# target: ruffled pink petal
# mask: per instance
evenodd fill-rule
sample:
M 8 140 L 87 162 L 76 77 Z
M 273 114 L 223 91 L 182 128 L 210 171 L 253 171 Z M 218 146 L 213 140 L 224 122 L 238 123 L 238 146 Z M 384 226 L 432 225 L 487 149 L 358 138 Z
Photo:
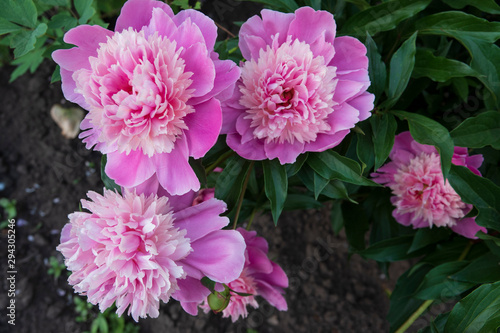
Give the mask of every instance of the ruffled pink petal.
M 328 119 L 328 122 L 331 128 L 328 134 L 334 134 L 340 131 L 353 128 L 359 120 L 359 110 L 344 102 L 340 107 L 336 108 L 332 114 L 331 113 Z
M 345 137 L 351 130 L 341 130 L 332 135 L 333 134 L 318 134 L 316 140 L 312 142 L 306 143 L 304 150 L 305 151 L 317 152 L 321 152 L 334 147 L 338 145 Z
M 216 142 L 222 125 L 222 113 L 220 104 L 218 100 L 213 98 L 210 100 L 201 104 L 195 105 L 195 112 L 190 114 L 185 117 L 185 122 L 188 128 L 186 132 L 186 138 L 189 149 L 189 155 L 197 159 L 203 157 Z
M 240 28 L 239 37 L 239 47 L 242 54 L 245 59 L 250 60 L 255 53 L 257 59 L 259 49 L 253 50 L 251 46 L 256 44 L 255 40 L 250 44 L 249 39 L 261 38 L 261 42 L 256 42 L 263 47 L 267 45 L 271 45 L 272 41 L 270 37 L 266 32 L 263 25 L 262 20 L 257 14 L 247 20 Z
M 193 250 L 191 254 L 182 261 L 183 262 L 201 271 L 206 276 L 215 282 L 228 283 L 239 277 L 244 265 L 244 253 L 246 245 L 241 234 L 234 230 L 217 230 L 196 241 L 191 243 Z
M 105 168 L 105 173 L 119 185 L 127 188 L 136 186 L 142 183 L 151 177 L 155 171 L 155 166 L 152 159 L 145 155 L 140 151 L 131 151 L 130 154 L 114 152 L 107 155 L 107 162 Z
M 65 98 L 69 101 L 80 105 L 83 109 L 87 109 L 91 106 L 85 101 L 85 99 L 82 95 L 75 92 L 76 86 L 76 82 L 72 79 L 73 72 L 63 69 L 65 68 L 60 68 L 61 77 L 62 85 L 62 90 Z
M 204 300 L 210 294 L 210 290 L 204 286 L 202 284 L 200 280 L 188 276 L 182 280 L 178 280 L 179 289 L 171 296 L 175 299 L 182 302 L 200 302 Z
M 176 142 L 175 148 L 169 153 L 157 154 L 153 156 L 154 163 L 159 181 L 162 187 L 172 195 L 181 195 L 186 193 L 191 190 L 198 191 L 200 187 L 200 183 L 188 161 L 189 153 L 187 143 L 185 138 L 179 138 Z
M 374 107 L 374 103 L 375 95 L 372 94 L 367 92 L 365 92 L 360 95 L 352 100 L 348 101 L 348 104 L 353 107 L 359 111 L 359 121 L 361 121 L 365 120 L 371 116 L 371 111 L 372 111 Z
M 279 144 L 281 143 L 273 142 L 265 143 L 264 148 L 267 158 L 271 160 L 275 158 L 279 158 L 280 164 L 294 163 L 299 155 L 304 152 L 304 148 L 305 144 L 295 140 L 293 144 L 289 143 Z
M 198 308 L 199 302 L 183 302 L 181 301 L 180 303 L 182 308 L 188 313 L 191 315 L 196 316 L 198 313 Z
M 283 44 L 286 40 L 289 27 L 295 16 L 293 13 L 283 13 L 271 10 L 265 9 L 261 11 L 262 20 L 262 24 L 265 32 L 267 36 L 271 36 L 277 38 L 278 45 Z M 274 35 L 279 34 L 278 37 Z
M 361 95 L 368 87 L 369 83 L 365 82 L 361 82 L 346 80 L 339 79 L 338 83 L 335 89 L 333 99 L 336 103 L 341 104 L 357 96 Z
M 467 238 L 472 239 L 477 239 L 477 237 L 475 236 L 477 232 L 482 231 L 483 233 L 487 233 L 487 229 L 483 227 L 478 225 L 475 221 L 475 217 L 471 217 L 473 218 L 465 218 L 456 222 L 458 223 L 450 228 L 457 233 Z
M 143 182 L 133 187 L 129 188 L 131 191 L 135 191 L 135 193 L 139 194 L 143 194 L 147 196 L 154 194 L 160 195 L 158 192 L 161 187 L 157 178 L 156 174 L 153 174 L 152 176 Z M 122 191 L 123 193 L 123 189 L 122 187 Z
M 148 25 L 151 19 L 153 10 L 155 8 L 160 8 L 171 17 L 173 16 L 173 12 L 169 6 L 161 1 L 149 0 L 128 0 L 122 8 L 116 23 L 115 31 L 120 32 L 131 27 L 138 31 L 143 27 Z
M 227 210 L 227 206 L 223 201 L 215 199 L 210 199 L 206 201 L 194 206 L 186 208 L 173 214 L 176 219 L 176 226 L 187 231 L 186 237 L 188 237 L 192 243 L 193 242 L 201 238 L 214 231 L 219 230 L 224 227 L 229 223 L 229 219 L 226 217 L 218 216 Z
M 289 284 L 288 278 L 286 274 L 281 267 L 277 264 L 273 262 L 271 262 L 272 266 L 272 272 L 267 274 L 254 274 L 253 276 L 257 279 L 265 282 L 271 285 L 281 288 L 287 288 Z
M 207 48 L 209 51 L 213 50 L 216 41 L 217 35 L 217 28 L 213 20 L 208 17 L 199 11 L 191 9 L 186 10 L 182 10 L 174 17 L 174 21 L 178 26 L 189 18 L 192 22 L 198 26 L 203 35 Z
M 253 275 L 257 273 L 261 273 L 265 275 L 269 274 L 273 271 L 273 267 L 272 263 L 269 259 L 266 252 L 254 247 L 251 247 L 247 244 L 248 263 L 246 273 L 249 275 Z
M 277 290 L 267 283 L 257 279 L 256 283 L 259 294 L 261 296 L 265 299 L 272 305 L 281 311 L 285 311 L 288 309 L 286 301 L 282 294 Z
M 264 149 L 264 143 L 260 140 L 255 139 L 247 142 L 243 144 L 241 143 L 242 137 L 238 134 L 228 134 L 227 137 L 226 142 L 230 148 L 237 152 L 240 156 L 246 159 L 253 160 L 263 160 L 267 158 Z
M 241 233 L 244 238 L 247 245 L 247 247 L 255 247 L 259 249 L 265 253 L 268 253 L 269 249 L 269 247 L 267 241 L 262 237 L 258 237 L 256 231 L 247 231 L 246 229 L 239 227 L 241 228 L 237 228 L 237 231 Z
M 68 31 L 64 36 L 64 41 L 69 44 L 77 45 L 83 54 L 81 57 L 88 56 L 93 56 L 97 55 L 97 50 L 99 47 L 99 43 L 104 43 L 107 41 L 107 37 L 111 37 L 114 33 L 113 32 L 102 27 L 96 25 L 92 26 L 88 25 L 80 25 Z M 67 50 L 58 50 L 53 53 L 59 53 L 63 51 L 69 51 Z M 66 58 L 65 61 L 71 62 L 71 59 Z M 84 68 L 90 68 L 89 66 Z
M 152 9 L 152 16 L 150 21 L 147 27 L 143 28 L 147 37 L 156 33 L 160 36 L 168 38 L 176 34 L 177 30 L 177 26 L 173 20 L 173 17 L 160 8 L 158 7 Z
M 231 60 L 220 60 L 213 58 L 219 56 L 213 51 L 211 57 L 215 67 L 215 77 L 213 89 L 205 95 L 198 97 L 193 97 L 188 101 L 192 106 L 206 101 L 215 96 L 220 101 L 226 100 L 232 97 L 235 90 L 235 83 L 240 76 L 241 72 L 240 68 Z
M 295 19 L 290 24 L 288 34 L 295 38 L 296 38 L 309 44 L 313 44 L 318 38 L 323 38 L 328 43 L 333 44 L 334 42 L 336 31 L 336 24 L 331 13 L 324 11 L 316 11 L 309 7 L 302 7 L 295 11 Z
M 334 44 L 335 50 L 335 55 L 330 64 L 328 65 L 337 66 L 337 73 L 342 73 L 348 71 L 353 71 L 361 69 L 368 70 L 368 59 L 366 56 L 367 51 L 365 46 L 357 39 L 352 37 L 346 36 L 335 38 Z M 368 81 L 368 77 L 366 77 L 366 81 Z
M 190 78 L 194 82 L 188 87 L 195 90 L 192 94 L 193 97 L 198 97 L 203 96 L 210 92 L 214 88 L 215 72 L 215 67 L 213 62 L 209 57 L 205 44 L 197 43 L 188 47 L 185 51 L 181 52 L 181 56 L 185 61 L 185 71 L 194 73 Z

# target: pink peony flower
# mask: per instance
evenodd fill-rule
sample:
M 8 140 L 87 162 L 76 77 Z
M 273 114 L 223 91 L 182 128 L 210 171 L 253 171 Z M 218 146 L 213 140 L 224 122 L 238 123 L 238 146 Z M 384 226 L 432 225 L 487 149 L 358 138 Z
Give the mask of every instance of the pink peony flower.
M 232 98 L 223 103 L 223 122 L 222 133 L 227 134 L 227 144 L 241 156 L 247 159 L 258 160 L 279 158 L 280 163 L 293 163 L 299 154 L 309 151 L 320 152 L 338 145 L 354 126 L 358 122 L 369 118 L 375 96 L 365 91 L 370 84 L 367 70 L 368 62 L 364 45 L 352 36 L 335 38 L 336 26 L 333 16 L 326 11 L 316 11 L 309 7 L 302 7 L 291 15 L 268 10 L 261 11 L 262 18 L 254 16 L 241 26 L 239 46 L 246 61 L 241 65 L 242 73 Z
M 243 269 L 245 245 L 243 237 L 234 230 L 219 230 L 228 224 L 229 219 L 219 216 L 227 207 L 221 200 L 211 199 L 196 206 L 178 209 L 169 198 L 155 195 L 137 195 L 135 191 L 123 190 L 123 195 L 105 189 L 103 196 L 91 191 L 87 193 L 90 201 L 82 200 L 82 207 L 91 212 L 76 212 L 69 215 L 70 222 L 63 228 L 60 245 L 56 248 L 64 255 L 66 266 L 72 273 L 68 280 L 76 292 L 87 295 L 89 302 L 99 305 L 101 312 L 116 302 L 117 312 L 120 316 L 128 307 L 128 313 L 137 321 L 139 317 L 158 317 L 159 301 L 167 302 L 172 297 L 182 302 L 201 302 L 211 292 L 199 282 L 204 275 L 220 283 L 227 283 L 238 277 Z
M 96 26 L 81 25 L 71 30 L 64 37 L 65 42 L 76 45 L 73 49 L 58 50 L 53 53 L 53 59 L 61 66 L 62 88 L 67 99 L 78 104 L 89 111 L 81 126 L 84 131 L 80 136 L 87 145 L 109 155 L 105 172 L 120 185 L 126 187 L 135 187 L 156 174 L 163 187 L 172 194 L 180 194 L 199 189 L 200 184 L 188 161 L 189 157 L 200 158 L 214 145 L 221 129 L 222 117 L 220 102 L 232 94 L 235 81 L 239 78 L 240 70 L 232 61 L 221 61 L 213 50 L 218 28 L 211 19 L 196 10 L 186 10 L 174 15 L 169 6 L 162 2 L 151 0 L 129 0 L 124 6 L 117 21 L 115 32 Z
M 449 227 L 455 232 L 469 238 L 476 238 L 475 234 L 479 231 L 487 232 L 485 228 L 476 224 L 475 217 L 464 218 L 471 209 L 472 205 L 464 203 L 449 183 L 444 181 L 441 169 L 440 157 L 434 146 L 420 144 L 412 139 L 410 132 L 404 132 L 396 136 L 394 145 L 390 155 L 391 162 L 378 169 L 376 173 L 372 173 L 375 182 L 386 185 L 391 188 L 394 195 L 390 200 L 396 208 L 392 214 L 398 222 L 406 226 L 411 225 L 415 228 L 434 227 Z M 465 166 L 476 174 L 480 176 L 478 169 L 482 163 L 483 159 L 482 155 L 468 156 L 467 148 L 455 147 L 452 164 Z
M 257 237 L 255 231 L 247 231 L 241 227 L 236 230 L 241 233 L 245 240 L 247 246 L 245 253 L 245 266 L 240 276 L 236 279 L 227 284 L 229 288 L 237 292 L 242 293 L 253 294 L 250 296 L 242 296 L 230 291 L 231 296 L 229 304 L 222 312 L 224 318 L 231 317 L 233 323 L 240 317 L 244 318 L 248 316 L 247 305 L 258 309 L 258 304 L 255 297 L 260 295 L 279 310 L 283 311 L 287 311 L 287 304 L 285 299 L 282 294 L 285 293 L 283 289 L 288 287 L 288 279 L 286 275 L 279 265 L 268 259 L 268 242 L 262 237 Z M 210 308 L 206 302 L 199 306 L 206 312 L 210 312 Z

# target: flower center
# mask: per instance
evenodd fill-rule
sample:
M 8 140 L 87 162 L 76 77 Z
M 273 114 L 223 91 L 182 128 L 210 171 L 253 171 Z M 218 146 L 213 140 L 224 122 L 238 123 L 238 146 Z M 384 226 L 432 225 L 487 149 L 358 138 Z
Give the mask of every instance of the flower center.
M 194 91 L 190 89 L 192 72 L 185 71 L 185 61 L 179 56 L 183 48 L 177 48 L 176 42 L 160 36 L 156 33 L 146 37 L 143 30 L 138 32 L 130 28 L 120 33 L 116 33 L 98 48 L 97 57 L 90 57 L 91 69 L 82 69 L 74 73 L 73 77 L 76 83 L 76 91 L 84 96 L 85 100 L 90 106 L 89 118 L 98 135 L 97 140 L 107 146 L 108 149 L 129 153 L 133 150 L 141 149 L 144 154 L 151 156 L 156 153 L 168 153 L 173 149 L 174 143 L 187 127 L 183 119 L 188 114 L 194 111 L 193 107 L 186 104 Z
M 390 185 L 395 197 L 396 202 L 394 203 L 401 213 L 414 213 L 414 220 L 419 219 L 424 219 L 431 228 L 433 224 L 437 226 L 452 226 L 456 224 L 457 220 L 465 216 L 470 207 L 464 203 L 449 183 L 444 181 L 442 174 L 441 167 L 440 158 L 438 154 L 434 153 L 428 154 L 422 153 L 410 160 L 410 164 L 400 167 L 394 177 L 394 183 Z
M 274 45 L 265 50 L 261 50 L 257 60 L 249 60 L 242 67 L 242 84 L 240 88 L 242 95 L 240 102 L 247 110 L 244 119 L 250 119 L 254 137 L 259 139 L 263 139 L 267 142 L 276 141 L 280 143 L 287 142 L 292 143 L 296 140 L 302 143 L 314 141 L 318 134 L 328 132 L 332 127 L 327 121 L 328 115 L 334 111 L 333 96 L 337 82 L 335 67 L 326 65 L 322 56 L 314 57 L 309 45 L 298 40 L 292 41 L 290 36 L 287 41 L 280 46 Z

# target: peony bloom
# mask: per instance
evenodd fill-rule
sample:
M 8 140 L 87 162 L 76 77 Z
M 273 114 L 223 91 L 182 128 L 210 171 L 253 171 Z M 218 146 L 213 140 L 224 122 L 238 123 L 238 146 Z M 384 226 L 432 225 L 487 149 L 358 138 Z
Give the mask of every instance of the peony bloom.
M 278 158 L 281 164 L 293 163 L 299 154 L 310 151 L 320 152 L 338 145 L 354 126 L 358 122 L 368 118 L 373 107 L 374 96 L 366 91 L 370 83 L 368 75 L 368 60 L 365 46 L 353 37 L 335 37 L 336 25 L 332 14 L 324 11 L 316 11 L 309 7 L 302 7 L 292 14 L 288 14 L 267 10 L 261 12 L 262 18 L 254 16 L 241 26 L 239 46 L 246 61 L 241 66 L 242 74 L 232 98 L 223 103 L 223 122 L 222 133 L 227 134 L 227 144 L 241 156 L 247 159 L 258 160 Z
M 469 238 L 476 238 L 475 234 L 479 231 L 487 232 L 485 228 L 477 225 L 474 217 L 464 218 L 471 209 L 472 205 L 464 203 L 449 183 L 444 181 L 441 168 L 440 156 L 434 146 L 420 144 L 412 139 L 410 132 L 404 132 L 396 136 L 394 145 L 390 155 L 391 162 L 378 169 L 372 176 L 376 182 L 390 187 L 394 196 L 390 199 L 394 206 L 393 216 L 398 222 L 406 226 L 411 225 L 415 228 L 434 227 L 449 227 L 455 232 Z M 456 146 L 451 163 L 467 167 L 476 174 L 480 175 L 478 169 L 482 163 L 483 159 L 482 155 L 469 156 L 466 148 Z
M 247 305 L 258 309 L 258 304 L 254 296 L 261 296 L 280 311 L 287 311 L 287 304 L 285 298 L 283 297 L 284 289 L 288 287 L 288 279 L 286 275 L 279 265 L 268 259 L 268 242 L 262 237 L 257 237 L 255 231 L 247 231 L 241 227 L 236 230 L 241 233 L 244 238 L 246 243 L 245 260 L 245 266 L 240 276 L 227 284 L 229 288 L 237 292 L 242 293 L 251 294 L 251 296 L 242 296 L 230 291 L 231 296 L 229 304 L 222 312 L 224 318 L 230 317 L 234 323 L 240 316 L 244 318 L 248 316 Z M 205 312 L 209 312 L 210 308 L 206 302 L 201 306 Z
M 123 195 L 106 189 L 103 196 L 91 191 L 87 193 L 90 200 L 82 200 L 82 207 L 91 212 L 76 212 L 69 215 L 70 222 L 62 229 L 61 244 L 56 248 L 64 255 L 66 266 L 72 273 L 68 280 L 76 292 L 87 295 L 89 302 L 99 305 L 101 312 L 116 302 L 117 312 L 120 316 L 128 307 L 128 313 L 137 321 L 139 317 L 158 317 L 159 301 L 167 302 L 172 297 L 182 302 L 200 302 L 211 292 L 199 282 L 204 275 L 220 283 L 227 283 L 238 277 L 243 269 L 245 245 L 243 237 L 234 230 L 219 230 L 228 224 L 228 218 L 219 216 L 227 208 L 221 200 L 211 199 L 193 207 L 178 207 L 168 198 L 155 195 L 138 195 L 135 191 L 123 190 Z
M 174 15 L 170 7 L 163 2 L 151 0 L 129 0 L 123 7 L 114 32 L 98 26 L 81 25 L 67 32 L 64 41 L 77 46 L 73 48 L 55 51 L 52 58 L 61 66 L 62 88 L 67 99 L 78 104 L 89 111 L 81 125 L 83 131 L 80 136 L 87 145 L 107 155 L 106 173 L 120 185 L 126 187 L 135 187 L 156 174 L 162 186 L 171 194 L 180 194 L 199 189 L 200 184 L 188 161 L 189 157 L 200 158 L 215 144 L 222 125 L 222 113 L 219 101 L 229 97 L 240 74 L 239 68 L 231 61 L 218 60 L 218 56 L 213 50 L 217 32 L 216 24 L 209 18 L 196 10 L 186 10 Z

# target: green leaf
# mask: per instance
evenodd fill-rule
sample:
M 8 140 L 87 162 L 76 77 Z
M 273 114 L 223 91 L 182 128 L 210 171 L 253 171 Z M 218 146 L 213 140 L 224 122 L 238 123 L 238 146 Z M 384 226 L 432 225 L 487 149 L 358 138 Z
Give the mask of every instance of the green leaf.
M 457 280 L 475 283 L 488 283 L 495 282 L 500 280 L 500 267 L 499 263 L 500 259 L 495 255 L 491 253 L 487 253 L 472 261 L 468 266 L 457 272 L 451 277 Z
M 461 40 L 469 38 L 480 39 L 484 40 L 490 43 L 494 42 L 500 38 L 500 22 L 491 22 L 473 15 L 458 11 L 450 11 L 448 12 L 442 12 L 424 17 L 417 22 L 416 26 L 420 34 L 443 35 L 455 38 Z
M 357 202 L 350 198 L 347 190 L 343 182 L 342 182 L 338 180 L 331 180 L 326 186 L 321 193 L 321 194 L 326 196 L 332 199 L 342 199 L 350 201 L 352 203 L 357 204 Z
M 413 298 L 414 293 L 425 277 L 426 273 L 430 270 L 431 266 L 429 265 L 423 265 L 410 275 L 408 270 L 400 276 L 392 293 L 390 299 L 390 306 L 387 318 L 390 324 L 390 332 L 395 332 L 421 305 L 425 301 Z
M 297 173 L 302 167 L 307 159 L 308 155 L 308 153 L 303 153 L 305 154 L 300 154 L 297 158 L 297 160 L 292 164 L 286 164 L 286 169 L 288 177 L 291 177 Z
M 488 179 L 478 176 L 471 172 L 467 167 L 452 165 L 448 180 L 454 189 L 460 196 L 463 202 L 474 205 L 477 208 L 479 212 L 476 218 L 476 223 L 482 226 L 500 231 L 500 188 Z
M 264 175 L 265 187 L 265 192 L 271 204 L 271 211 L 273 218 L 274 224 L 277 225 L 278 219 L 283 209 L 287 195 L 288 187 L 288 179 L 285 166 L 280 164 L 278 158 L 273 160 L 265 160 L 262 162 Z
M 22 27 L 9 21 L 2 17 L 0 17 L 0 35 L 16 31 L 17 31 L 23 28 Z
M 378 242 L 368 248 L 364 250 L 359 252 L 360 255 L 366 258 L 372 259 L 383 262 L 390 262 L 407 259 L 413 257 L 420 255 L 413 253 L 408 255 L 408 251 L 412 243 L 413 235 L 404 235 Z
M 321 0 L 306 0 L 305 2 L 307 6 L 309 6 L 316 10 L 321 10 Z
M 413 139 L 422 144 L 431 145 L 435 146 L 441 158 L 441 166 L 444 178 L 447 179 L 451 164 L 451 160 L 454 152 L 454 145 L 448 130 L 442 125 L 435 121 L 422 115 L 403 111 L 391 111 L 402 120 L 407 120 L 409 124 L 409 128 Z
M 330 214 L 330 220 L 332 227 L 333 230 L 336 235 L 341 231 L 344 226 L 344 222 L 343 217 L 341 205 L 343 203 L 339 200 L 333 203 L 332 208 Z
M 385 90 L 387 75 L 386 67 L 377 48 L 376 44 L 368 33 L 366 37 L 365 45 L 367 49 L 367 56 L 369 60 L 368 67 L 368 71 L 371 84 L 370 85 L 369 90 L 374 93 L 377 101 Z
M 48 5 L 55 6 L 70 6 L 70 0 L 37 0 L 40 2 Z
M 201 279 L 201 281 L 202 285 L 209 289 L 213 294 L 215 291 L 215 285 L 216 283 L 209 278 L 205 276 Z
M 444 57 L 437 57 L 429 50 L 423 50 L 419 49 L 416 53 L 416 61 L 412 76 L 416 78 L 423 77 L 427 77 L 436 82 L 445 82 L 454 77 L 463 77 L 467 76 L 478 77 L 481 75 L 464 63 L 456 60 L 448 59 Z
M 472 148 L 481 148 L 490 144 L 495 149 L 500 150 L 500 113 L 496 111 L 489 111 L 467 119 L 456 128 L 449 133 L 457 146 Z
M 352 184 L 370 186 L 380 186 L 369 179 L 364 178 L 361 174 L 361 168 L 357 162 L 346 157 L 340 156 L 338 153 L 331 150 L 328 150 L 321 153 L 310 153 L 307 162 L 307 164 L 321 176 L 327 179 L 338 179 Z
M 372 137 L 375 156 L 375 171 L 382 166 L 388 157 L 392 149 L 394 143 L 396 128 L 397 130 L 397 123 L 393 115 L 385 113 L 380 116 L 375 115 L 370 118 L 370 123 L 372 127 L 373 139 Z
M 496 332 L 500 325 L 500 311 L 497 310 L 500 308 L 500 281 L 492 284 L 485 284 L 481 286 L 474 291 L 455 305 L 449 316 L 445 329 L 446 332 L 477 333 L 485 333 Z
M 358 158 L 362 164 L 362 169 L 361 173 L 364 173 L 365 170 L 370 170 L 373 166 L 375 162 L 375 158 L 373 138 L 372 131 L 369 121 L 365 121 L 367 122 L 362 122 L 357 125 L 360 130 L 356 134 L 357 138 L 356 147 L 356 151 Z
M 249 0 L 249 1 L 261 3 L 266 5 L 273 9 L 292 13 L 299 8 L 298 4 L 293 0 Z
M 500 14 L 500 6 L 493 0 L 441 0 L 446 4 L 455 9 L 461 9 L 469 5 L 477 8 L 484 12 L 492 14 Z
M 35 44 L 38 37 L 44 35 L 47 29 L 47 25 L 45 23 L 41 23 L 33 30 L 23 30 L 16 33 L 12 35 L 11 46 L 14 50 L 14 54 L 15 58 L 19 58 L 35 48 Z
M 32 0 L 0 0 L 0 16 L 9 21 L 29 28 L 35 28 L 37 24 L 37 10 L 35 5 Z
M 243 159 L 238 156 L 234 155 L 227 160 L 227 164 L 223 169 L 218 178 L 215 187 L 215 197 L 227 203 L 230 210 L 235 204 L 239 197 L 246 174 L 250 166 L 250 162 Z
M 121 190 L 121 187 L 115 183 L 115 181 L 108 176 L 105 172 L 105 166 L 107 162 L 107 155 L 104 154 L 101 159 L 101 179 L 103 182 L 106 189 L 111 190 L 117 190 L 120 194 Z
M 347 240 L 350 247 L 357 251 L 363 250 L 365 247 L 365 235 L 369 228 L 369 220 L 364 208 L 349 202 L 343 202 L 341 207 L 344 224 L 346 235 Z
M 416 48 L 415 41 L 416 43 L 417 31 L 410 38 L 406 40 L 398 50 L 393 55 L 390 62 L 389 80 L 386 93 L 388 98 L 389 99 L 383 103 L 384 107 L 389 108 L 395 104 L 406 88 L 410 79 L 414 67 L 415 61 Z
M 467 266 L 468 262 L 462 261 L 455 261 L 451 262 L 448 262 L 431 269 L 426 275 L 424 280 L 417 290 L 414 297 L 424 300 L 445 299 L 453 298 L 466 291 L 475 285 L 474 283 L 453 280 L 450 276 Z
M 27 72 L 29 69 L 33 73 L 36 69 L 42 62 L 44 58 L 43 59 L 43 54 L 46 48 L 34 48 L 36 49 L 28 53 L 23 56 L 13 60 L 11 63 L 13 65 L 17 65 L 17 67 L 11 74 L 10 78 L 9 83 L 12 82 L 20 76 Z
M 328 184 L 330 182 L 329 180 L 322 177 L 316 173 L 314 173 L 313 176 L 314 189 L 314 193 L 315 199 L 317 199 L 323 190 Z
M 410 253 L 423 248 L 429 245 L 437 243 L 441 241 L 449 239 L 451 232 L 448 228 L 438 228 L 422 228 L 418 229 L 416 233 L 410 248 L 408 253 Z
M 431 15 L 424 18 L 417 22 L 417 27 L 421 34 L 443 35 L 455 38 L 468 50 L 471 55 L 472 59 L 470 66 L 480 74 L 479 78 L 492 94 L 492 104 L 497 108 L 499 107 L 500 93 L 500 61 L 500 48 L 493 43 L 500 38 L 500 22 L 491 22 L 466 13 L 452 11 Z
M 349 18 L 342 28 L 341 33 L 342 35 L 346 35 L 362 37 L 367 33 L 372 36 L 379 32 L 386 31 L 393 29 L 402 21 L 415 15 L 426 8 L 432 0 L 399 0 L 397 1 L 389 1 L 376 6 L 371 7 L 356 14 Z
M 68 30 L 75 27 L 78 23 L 77 19 L 69 14 L 68 12 L 61 12 L 51 17 L 51 18 L 48 24 L 48 28 L 53 29 L 63 29 Z
M 92 5 L 93 0 L 74 0 L 74 5 L 77 12 L 79 16 L 78 23 L 80 24 L 84 24 L 88 22 L 91 17 L 95 14 L 95 10 Z
M 447 313 L 441 314 L 436 317 L 430 324 L 429 326 L 423 329 L 418 331 L 418 333 L 444 333 L 444 328 L 447 321 L 448 320 L 449 312 Z
M 317 201 L 313 197 L 302 194 L 288 194 L 285 201 L 283 210 L 297 210 L 314 209 L 321 208 L 322 206 L 321 202 Z
M 51 84 L 57 82 L 61 80 L 60 67 L 61 66 L 57 65 L 51 77 Z
M 204 167 L 201 159 L 197 159 L 197 160 L 191 157 L 189 159 L 189 163 L 191 167 L 195 173 L 201 184 L 207 187 L 207 178 L 205 170 L 205 167 Z

